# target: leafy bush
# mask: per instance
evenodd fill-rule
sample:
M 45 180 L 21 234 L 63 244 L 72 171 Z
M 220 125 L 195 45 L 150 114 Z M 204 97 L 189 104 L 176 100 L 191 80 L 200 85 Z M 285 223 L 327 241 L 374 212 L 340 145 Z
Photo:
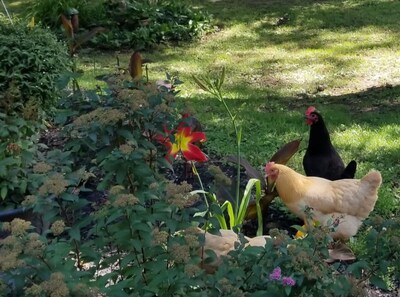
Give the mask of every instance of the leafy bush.
M 171 41 L 185 41 L 190 40 L 202 33 L 208 28 L 209 17 L 205 13 L 190 7 L 185 1 L 179 0 L 149 1 L 117 0 L 106 0 L 107 24 L 103 25 L 110 30 L 96 37 L 93 41 L 94 45 L 107 48 L 124 47 L 133 48 L 137 49 L 150 46 L 156 43 Z
M 68 15 L 68 10 L 72 8 L 77 9 L 81 27 L 103 26 L 108 30 L 91 41 L 91 45 L 100 48 L 113 49 L 120 47 L 138 49 L 162 42 L 175 41 L 186 41 L 192 39 L 208 29 L 209 17 L 206 13 L 191 7 L 186 1 L 180 0 L 145 1 L 123 0 L 90 1 L 64 0 L 55 2 L 51 0 L 32 1 L 28 13 L 28 17 L 34 16 L 36 21 L 57 31 L 61 24 L 60 15 L 64 14 Z
M 56 103 L 59 95 L 56 82 L 61 73 L 65 71 L 69 61 L 65 46 L 57 41 L 52 33 L 39 28 L 30 29 L 24 23 L 18 22 L 13 25 L 4 18 L 0 18 L 0 135 L 1 139 L 0 146 L 0 197 L 9 202 L 20 203 L 29 185 L 28 170 L 33 160 L 33 155 L 36 150 L 37 132 L 41 126 L 40 122 L 45 112 L 50 110 Z
M 395 286 L 393 280 L 400 280 L 400 252 L 398 247 L 400 243 L 400 218 L 396 217 L 389 219 L 385 219 L 379 216 L 372 216 L 364 222 L 366 228 L 361 237 L 363 240 L 358 241 L 356 246 L 359 256 L 357 262 L 349 266 L 347 271 L 353 274 L 356 278 L 360 279 L 359 284 L 363 281 L 368 281 L 372 284 L 378 287 L 386 290 L 391 289 Z
M 34 17 L 36 21 L 53 29 L 57 29 L 61 24 L 60 19 L 60 15 L 66 13 L 69 9 L 73 8 L 78 10 L 80 23 L 84 27 L 95 24 L 104 19 L 105 15 L 104 7 L 102 1 L 76 0 L 63 0 L 59 1 L 49 0 L 32 0 L 27 7 L 27 17 Z
M 36 132 L 40 125 L 36 121 L 26 120 L 22 117 L 17 115 L 9 115 L 0 112 L 0 137 L 2 140 L 0 143 L 0 198 L 7 201 L 8 203 L 12 202 L 17 205 L 21 202 L 22 198 L 26 191 L 29 183 L 28 176 L 28 168 L 32 163 L 36 149 Z
M 47 111 L 57 103 L 58 95 L 58 91 L 56 87 L 56 82 L 62 72 L 66 71 L 69 63 L 66 47 L 56 39 L 52 33 L 39 27 L 29 28 L 22 22 L 12 25 L 0 18 L 0 111 L 7 114 L 22 111 L 25 106 L 29 105 L 38 111 L 38 114 L 32 116 L 38 118 L 42 110 Z
M 191 187 L 186 184 L 176 186 L 165 182 L 157 172 L 157 162 L 166 163 L 150 140 L 155 133 L 160 133 L 163 127 L 174 120 L 173 100 L 175 92 L 158 87 L 152 84 L 135 84 L 117 76 L 109 81 L 111 95 L 97 96 L 97 101 L 93 102 L 87 97 L 75 97 L 74 108 L 78 113 L 62 110 L 73 118 L 64 118 L 72 123 L 67 125 L 66 133 L 72 137 L 62 151 L 58 149 L 45 152 L 33 167 L 30 177 L 35 191 L 23 201 L 23 206 L 32 208 L 45 224 L 35 233 L 27 233 L 32 228 L 30 223 L 17 219 L 3 226 L 3 230 L 10 231 L 10 236 L 0 241 L 1 259 L 0 269 L 6 273 L 1 277 L 6 284 L 2 293 L 13 292 L 19 296 L 45 294 L 63 296 L 82 296 L 82 292 L 91 293 L 100 291 L 109 295 L 128 296 L 168 295 L 185 291 L 188 284 L 194 287 L 193 281 L 185 278 L 185 269 L 195 269 L 199 261 L 196 249 L 199 245 L 189 220 L 195 210 L 185 208 Z M 91 204 L 86 195 L 91 189 L 86 187 L 90 179 L 103 180 L 98 188 L 106 190 L 106 200 Z M 87 166 L 81 162 L 93 157 L 97 159 Z M 177 234 L 181 229 L 191 233 L 187 236 Z M 21 246 L 28 247 L 22 251 Z

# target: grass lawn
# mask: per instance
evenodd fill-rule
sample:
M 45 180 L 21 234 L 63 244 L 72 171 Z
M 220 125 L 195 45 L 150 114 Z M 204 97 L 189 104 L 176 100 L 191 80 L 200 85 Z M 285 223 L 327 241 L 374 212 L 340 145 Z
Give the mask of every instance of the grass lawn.
M 400 54 L 400 25 L 396 11 L 400 10 L 400 1 L 351 1 L 230 1 L 199 1 L 198 6 L 213 13 L 216 32 L 205 36 L 199 41 L 177 46 L 164 46 L 152 51 L 143 52 L 143 56 L 153 61 L 148 65 L 150 80 L 164 79 L 166 72 L 176 73 L 185 82 L 181 88 L 181 103 L 190 106 L 202 122 L 208 138 L 207 149 L 222 155 L 234 153 L 234 134 L 228 115 L 220 103 L 196 87 L 191 76 L 219 70 L 224 65 L 228 71 L 224 87 L 225 95 L 233 112 L 239 116 L 244 132 L 242 148 L 244 156 L 255 166 L 261 166 L 284 143 L 297 138 L 303 138 L 302 149 L 289 164 L 298 170 L 303 171 L 301 163 L 308 137 L 308 128 L 303 121 L 303 114 L 308 105 L 315 105 L 323 114 L 335 144 L 346 162 L 355 159 L 359 163 L 358 178 L 374 167 L 382 172 L 384 181 L 377 204 L 376 211 L 386 215 L 399 208 L 400 144 L 400 123 L 398 119 L 400 99 Z M 112 71 L 118 54 L 123 66 L 128 63 L 130 53 L 105 53 L 81 55 L 79 59 L 81 68 L 86 71 L 82 83 L 91 86 L 97 83 L 91 79 L 96 75 Z M 278 27 L 277 20 L 286 14 L 290 17 L 286 23 Z
M 165 72 L 175 73 L 185 82 L 181 87 L 180 103 L 191 107 L 202 124 L 208 138 L 206 149 L 221 155 L 235 153 L 234 135 L 230 120 L 221 103 L 199 89 L 193 81 L 192 75 L 206 74 L 226 67 L 227 74 L 224 86 L 224 93 L 233 112 L 237 113 L 243 128 L 242 154 L 255 166 L 262 166 L 281 144 L 300 138 L 304 139 L 300 151 L 288 164 L 302 173 L 301 163 L 308 138 L 308 128 L 303 118 L 304 111 L 310 105 L 314 105 L 322 112 L 333 140 L 345 162 L 355 159 L 360 164 L 356 175 L 360 179 L 371 167 L 381 170 L 384 181 L 376 207 L 377 212 L 386 215 L 399 211 L 400 187 L 398 180 L 400 173 L 400 123 L 398 119 L 400 99 L 400 46 L 398 14 L 400 2 L 388 0 L 356 0 L 338 1 L 292 0 L 288 1 L 272 0 L 224 0 L 206 1 L 194 0 L 193 4 L 212 13 L 215 32 L 189 44 L 163 45 L 154 50 L 142 52 L 143 56 L 152 62 L 148 64 L 150 80 L 165 79 Z M 90 88 L 102 83 L 93 79 L 96 75 L 114 72 L 117 55 L 123 65 L 127 65 L 132 51 L 118 52 L 88 52 L 84 49 L 78 56 L 79 68 L 85 72 L 80 82 L 82 87 Z M 7 1 L 11 12 L 22 10 L 21 1 Z M 288 15 L 288 19 L 283 25 L 277 25 L 279 18 Z

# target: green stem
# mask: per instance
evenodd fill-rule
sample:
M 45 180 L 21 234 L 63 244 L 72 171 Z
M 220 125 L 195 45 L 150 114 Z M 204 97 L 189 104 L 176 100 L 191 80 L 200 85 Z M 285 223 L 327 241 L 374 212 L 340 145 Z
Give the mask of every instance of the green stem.
M 234 212 L 235 222 L 239 215 L 240 193 L 240 171 L 241 163 L 240 165 L 241 143 L 241 131 L 239 126 L 236 120 L 236 118 L 231 112 L 222 95 L 221 90 L 222 85 L 224 81 L 225 75 L 225 69 L 223 69 L 220 78 L 213 82 L 211 78 L 204 77 L 201 79 L 194 77 L 197 84 L 204 90 L 216 97 L 218 101 L 222 102 L 224 106 L 230 117 L 233 124 L 236 136 L 237 156 L 237 172 L 235 206 Z
M 223 97 L 219 90 L 218 90 L 216 94 L 220 101 L 222 102 L 230 117 L 234 127 L 236 137 L 237 155 L 237 171 L 236 188 L 235 195 L 236 193 L 235 202 L 235 208 L 234 213 L 236 219 L 238 216 L 239 207 L 240 191 L 240 169 L 241 163 L 240 165 L 241 145 L 241 141 L 238 128 L 238 124 L 237 123 L 234 115 L 232 114 Z
M 194 162 L 191 162 L 193 174 L 194 173 L 198 179 L 200 186 L 203 192 L 204 201 L 205 201 L 208 211 L 209 209 L 209 204 L 206 196 L 205 193 L 204 187 L 201 179 Z

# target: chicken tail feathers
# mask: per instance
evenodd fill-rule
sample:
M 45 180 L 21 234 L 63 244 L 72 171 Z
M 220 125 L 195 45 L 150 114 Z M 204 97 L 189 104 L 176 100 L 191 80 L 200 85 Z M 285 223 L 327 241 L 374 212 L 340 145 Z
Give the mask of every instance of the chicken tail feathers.
M 366 218 L 373 209 L 378 198 L 378 190 L 382 182 L 381 172 L 374 170 L 372 170 L 367 174 L 360 180 L 361 184 L 360 186 L 359 193 L 364 198 L 359 206 L 358 213 L 359 217 Z
M 360 180 L 362 184 L 366 183 L 369 184 L 371 188 L 375 188 L 376 189 L 381 185 L 382 181 L 382 177 L 380 172 L 375 170 L 372 170 Z
M 352 160 L 346 167 L 341 175 L 340 179 L 353 179 L 355 175 L 357 166 L 357 164 L 355 160 Z

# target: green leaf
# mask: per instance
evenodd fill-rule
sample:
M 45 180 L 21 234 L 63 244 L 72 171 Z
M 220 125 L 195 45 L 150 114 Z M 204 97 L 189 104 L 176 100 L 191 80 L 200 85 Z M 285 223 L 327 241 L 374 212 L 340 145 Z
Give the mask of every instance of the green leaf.
M 200 194 L 206 194 L 210 193 L 203 190 L 195 190 L 190 192 L 191 195 Z M 214 201 L 216 201 L 215 199 Z
M 250 200 L 251 192 L 254 185 L 256 188 L 256 195 L 262 196 L 261 195 L 261 184 L 260 180 L 253 178 L 248 181 L 248 182 L 245 189 L 243 198 L 242 198 L 239 209 L 236 225 L 242 224 L 244 220 L 247 209 Z
M 74 202 L 78 200 L 79 198 L 78 196 L 68 193 L 64 192 L 61 196 L 62 199 L 66 201 Z
M 205 217 L 208 212 L 208 210 L 206 210 L 201 212 L 197 212 L 192 216 L 195 217 Z
M 381 277 L 377 276 L 374 276 L 370 277 L 369 281 L 375 286 L 381 289 L 387 290 L 388 288 L 386 283 Z
M 135 140 L 132 132 L 126 129 L 119 129 L 117 132 L 118 135 L 122 136 L 131 143 L 136 146 L 137 146 L 137 144 L 136 140 Z
M 364 269 L 368 269 L 369 267 L 368 263 L 364 260 L 362 260 L 348 266 L 347 271 L 353 274 L 358 278 L 362 276 L 362 273 Z
M 382 259 L 379 263 L 379 268 L 380 272 L 384 274 L 387 273 L 388 269 L 389 265 L 390 267 L 390 262 L 388 261 L 383 259 L 383 261 Z
M 236 224 L 236 219 L 234 213 L 233 207 L 231 202 L 226 200 L 222 206 L 223 207 L 225 206 L 227 210 L 229 219 L 230 229 L 232 229 Z
M 76 225 L 70 228 L 72 229 L 69 230 L 69 234 L 71 238 L 72 239 L 76 239 L 74 240 L 80 241 L 81 237 L 80 233 L 80 229 L 79 226 Z
M 285 286 L 284 289 L 287 296 L 289 296 L 291 292 L 292 288 L 293 287 L 287 286 Z
M 242 127 L 239 127 L 238 133 L 237 136 L 237 141 L 238 145 L 240 145 L 242 138 Z
M 205 86 L 207 85 L 202 80 L 195 76 L 192 76 L 193 79 L 198 86 L 203 90 L 207 92 L 209 92 L 209 88 Z
M 261 192 L 261 188 L 260 191 L 256 191 L 256 206 L 257 216 L 258 226 L 256 234 L 258 236 L 262 236 L 263 234 L 263 218 L 262 211 L 260 203 L 261 197 L 262 199 Z M 261 186 L 261 181 L 260 183 L 260 188 Z
M 98 141 L 97 140 L 97 133 L 95 132 L 90 133 L 88 135 L 89 139 L 90 139 L 94 142 Z
M 8 188 L 5 186 L 1 188 L 1 190 L 0 195 L 3 200 L 6 198 L 8 192 Z
M 111 214 L 112 215 L 108 217 L 106 221 L 106 224 L 110 224 L 111 223 L 117 219 L 121 217 L 122 214 L 119 212 L 114 212 Z
M 117 173 L 116 176 L 116 180 L 118 184 L 124 184 L 125 179 L 128 177 L 128 172 L 126 172 L 125 168 L 121 168 Z
M 21 180 L 19 186 L 21 194 L 25 194 L 27 187 L 27 181 L 25 180 Z
M 71 78 L 70 72 L 66 72 L 62 74 L 56 82 L 56 87 L 60 90 L 61 90 L 65 89 L 68 85 L 72 77 Z

